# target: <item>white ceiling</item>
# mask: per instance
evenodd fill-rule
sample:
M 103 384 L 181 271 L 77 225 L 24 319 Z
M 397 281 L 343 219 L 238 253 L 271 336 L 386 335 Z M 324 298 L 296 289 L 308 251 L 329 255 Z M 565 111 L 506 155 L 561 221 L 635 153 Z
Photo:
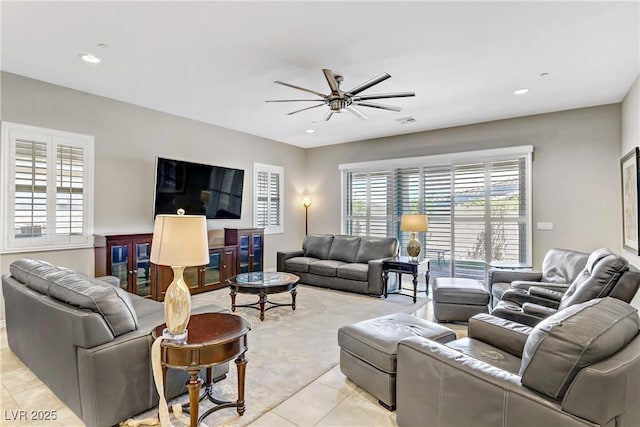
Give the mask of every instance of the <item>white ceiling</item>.
M 639 72 L 640 2 L 479 2 L 401 2 L 397 1 L 313 2 L 13 2 L 1 1 L 1 70 L 303 147 L 311 147 L 622 101 Z M 264 103 L 266 99 L 307 98 L 309 94 L 272 83 L 279 80 L 325 93 L 329 91 L 321 69 L 326 67 L 344 76 L 343 89 L 348 89 L 385 71 L 393 77 L 362 93 L 416 91 L 416 97 L 381 100 L 386 104 L 402 106 L 402 113 L 362 108 L 370 120 L 363 121 L 348 113 L 334 115 L 330 122 L 322 122 L 325 106 L 288 117 L 285 113 L 304 107 L 305 103 Z M 81 61 L 78 55 L 87 51 L 101 57 L 102 63 L 94 65 Z M 411 116 L 417 121 L 401 125 L 395 119 Z M 526 86 L 530 93 L 517 97 L 512 91 Z

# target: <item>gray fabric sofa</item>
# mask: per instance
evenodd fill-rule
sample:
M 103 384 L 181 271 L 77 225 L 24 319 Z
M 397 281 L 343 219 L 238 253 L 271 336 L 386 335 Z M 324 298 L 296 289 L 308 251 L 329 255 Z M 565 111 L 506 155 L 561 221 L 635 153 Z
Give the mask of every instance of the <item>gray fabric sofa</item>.
M 383 292 L 382 273 L 382 260 L 397 255 L 398 249 L 398 241 L 394 238 L 348 236 L 344 235 L 325 235 L 318 234 L 305 236 L 301 250 L 277 253 L 277 270 L 294 274 L 300 277 L 300 283 L 376 296 L 380 296 Z
M 640 425 L 640 320 L 636 309 L 623 301 L 608 297 L 574 305 L 544 320 L 533 328 L 487 314 L 479 314 L 470 319 L 468 336 L 443 344 L 420 337 L 405 338 L 399 342 L 397 353 L 397 422 L 400 427 L 427 425 L 437 427 L 462 426 L 614 426 L 619 427 Z
M 128 293 L 117 286 L 118 282 L 90 278 L 80 273 L 36 260 L 23 259 L 10 264 L 10 274 L 2 275 L 2 288 L 5 301 L 7 339 L 11 351 L 89 427 L 103 427 L 110 426 L 157 405 L 158 399 L 153 380 L 150 360 L 151 330 L 164 322 L 163 304 Z M 169 397 L 174 397 L 186 391 L 184 385 L 188 378 L 184 371 L 169 369 L 167 375 L 166 388 Z M 192 311 L 195 313 L 227 311 L 223 307 L 208 305 Z M 214 367 L 214 378 L 224 377 L 229 368 L 227 364 Z

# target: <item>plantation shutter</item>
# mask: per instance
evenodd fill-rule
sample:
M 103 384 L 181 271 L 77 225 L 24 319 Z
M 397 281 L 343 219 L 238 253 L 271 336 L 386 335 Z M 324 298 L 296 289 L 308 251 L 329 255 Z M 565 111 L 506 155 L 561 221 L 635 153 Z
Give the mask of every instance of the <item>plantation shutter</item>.
M 367 209 L 368 203 L 367 199 L 368 181 L 367 173 L 349 172 L 346 178 L 346 188 L 347 197 L 345 221 L 345 225 L 346 233 L 350 235 L 366 236 L 368 231 L 367 228 Z
M 47 189 L 48 174 L 47 163 L 47 144 L 43 142 L 16 140 L 15 145 L 15 180 L 14 184 L 15 198 L 13 217 L 14 221 L 14 236 L 21 239 L 47 237 L 47 216 L 48 212 Z
M 268 216 L 269 214 L 267 193 L 268 195 L 268 179 L 269 175 L 267 171 L 258 171 L 256 175 L 256 185 L 255 192 L 256 190 L 255 225 L 258 227 L 265 228 L 269 225 Z
M 281 190 L 280 186 L 281 178 L 281 174 L 273 171 L 270 175 L 269 190 L 269 219 L 270 225 L 275 226 L 281 226 L 281 207 L 280 198 Z
M 370 203 L 370 209 L 368 221 L 368 231 L 367 235 L 372 236 L 377 236 L 386 237 L 388 234 L 388 230 L 391 220 L 393 205 L 392 198 L 393 192 L 392 175 L 392 171 L 378 171 L 370 174 L 370 193 L 369 197 Z
M 82 235 L 84 230 L 84 149 L 81 147 L 77 147 L 66 145 L 57 145 L 56 168 L 56 236 Z
M 450 260 L 452 243 L 451 239 L 452 233 L 452 197 L 451 193 L 452 179 L 451 165 L 425 166 L 423 175 L 424 197 L 424 212 L 428 217 L 428 225 L 427 240 L 424 246 L 426 256 L 433 259 L 431 270 L 433 277 L 451 276 Z
M 486 207 L 485 200 L 485 162 L 471 163 L 454 165 L 453 173 L 454 227 L 454 256 L 455 260 L 454 267 L 457 277 L 467 277 L 476 278 L 484 272 L 485 246 L 487 236 L 485 229 Z
M 420 171 L 418 167 L 406 168 L 397 169 L 395 175 L 397 198 L 397 204 L 394 221 L 395 233 L 399 241 L 401 254 L 406 256 L 406 246 L 412 233 L 400 230 L 401 218 L 403 214 L 417 214 L 422 213 L 420 209 Z M 424 233 L 419 233 L 417 237 L 421 242 L 423 250 L 425 249 Z

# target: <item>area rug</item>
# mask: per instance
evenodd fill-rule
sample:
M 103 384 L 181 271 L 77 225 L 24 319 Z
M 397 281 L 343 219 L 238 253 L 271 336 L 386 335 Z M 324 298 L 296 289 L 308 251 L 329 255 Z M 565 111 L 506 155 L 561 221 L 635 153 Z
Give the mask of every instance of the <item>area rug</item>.
M 260 321 L 258 311 L 250 308 L 238 308 L 235 313 L 247 319 L 253 325 L 248 337 L 249 349 L 246 355 L 248 359 L 245 390 L 246 412 L 241 418 L 233 408 L 220 410 L 207 417 L 201 426 L 244 426 L 255 420 L 331 369 L 339 363 L 339 348 L 337 342 L 337 331 L 339 327 L 361 320 L 397 312 L 412 313 L 427 303 L 430 299 L 420 297 L 415 305 L 411 298 L 401 295 L 391 295 L 385 299 L 301 285 L 298 289 L 295 312 L 289 307 L 278 307 L 266 312 L 264 321 Z M 235 365 L 232 361 L 227 379 L 214 385 L 216 397 L 223 400 L 235 400 L 237 396 L 237 376 Z M 213 303 L 225 307 L 230 307 L 229 290 L 222 289 L 193 296 L 192 301 L 194 307 Z M 257 299 L 257 295 L 237 295 L 236 304 L 254 303 Z M 283 303 L 291 303 L 290 293 L 269 296 L 270 300 Z M 154 416 L 158 412 L 151 410 L 134 418 L 139 419 Z M 209 402 L 201 402 L 200 415 L 212 406 Z M 189 400 L 186 394 L 169 403 L 184 403 Z

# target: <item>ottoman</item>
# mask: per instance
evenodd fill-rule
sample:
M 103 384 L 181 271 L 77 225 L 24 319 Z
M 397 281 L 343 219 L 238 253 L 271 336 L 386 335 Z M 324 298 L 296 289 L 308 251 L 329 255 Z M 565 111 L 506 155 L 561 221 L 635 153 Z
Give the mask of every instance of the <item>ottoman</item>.
M 446 321 L 454 322 L 458 321 L 463 322 L 468 322 L 468 319 L 476 314 L 483 313 L 488 313 L 488 306 L 491 295 L 487 292 L 482 283 L 476 280 L 463 278 L 435 278 L 433 282 L 433 298 L 434 316 L 439 322 Z
M 340 354 L 340 369 L 345 376 L 378 399 L 380 404 L 389 410 L 394 410 L 396 403 L 396 371 L 397 345 L 400 340 L 407 337 L 420 336 L 443 343 L 455 340 L 457 335 L 451 330 L 441 325 L 403 313 L 398 313 L 358 322 L 354 324 L 341 327 L 338 332 L 338 343 L 341 349 Z

